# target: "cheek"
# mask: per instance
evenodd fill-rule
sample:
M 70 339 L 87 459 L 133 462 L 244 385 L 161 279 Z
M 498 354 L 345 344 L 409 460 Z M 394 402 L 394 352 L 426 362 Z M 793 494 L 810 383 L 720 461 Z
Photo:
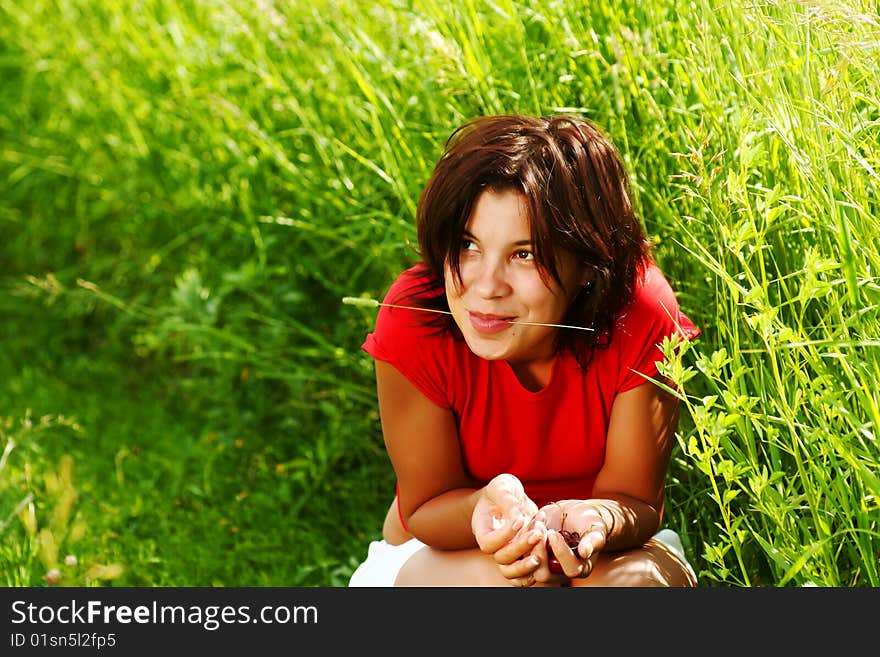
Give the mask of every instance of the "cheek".
M 451 274 L 451 280 L 458 290 L 461 291 L 467 288 L 469 282 L 473 277 L 475 269 L 475 264 L 471 258 L 462 257 L 459 266 L 459 277 L 455 277 L 455 275 Z
M 461 292 L 455 284 L 456 280 L 454 276 L 451 272 L 446 272 L 444 284 L 446 298 L 451 311 L 456 311 L 456 305 L 460 300 L 461 296 Z
M 552 290 L 547 287 L 537 274 L 523 280 L 519 287 L 520 293 L 520 297 L 532 307 L 546 309 L 554 307 L 559 301 L 556 289 Z
M 444 288 L 448 294 L 452 288 L 451 283 L 454 279 L 454 275 L 448 263 L 444 267 L 443 273 L 444 279 Z
M 444 272 L 444 286 L 448 299 L 455 298 L 459 298 L 463 296 L 467 288 L 467 268 L 463 263 L 460 269 L 460 277 L 455 275 L 448 266 Z
M 562 290 L 556 289 L 552 291 L 547 288 L 541 283 L 531 288 L 528 292 L 528 298 L 527 303 L 534 311 L 538 313 L 547 321 L 558 323 L 567 310 L 570 303 L 570 299 Z

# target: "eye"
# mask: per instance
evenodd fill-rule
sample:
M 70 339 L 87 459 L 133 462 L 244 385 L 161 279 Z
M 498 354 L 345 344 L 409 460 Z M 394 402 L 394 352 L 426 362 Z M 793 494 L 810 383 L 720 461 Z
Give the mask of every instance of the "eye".
M 527 249 L 520 249 L 515 252 L 513 257 L 518 260 L 527 261 L 534 260 L 534 256 L 533 252 Z
M 461 251 L 473 251 L 477 249 L 477 247 L 473 240 L 467 238 L 463 238 L 461 242 Z

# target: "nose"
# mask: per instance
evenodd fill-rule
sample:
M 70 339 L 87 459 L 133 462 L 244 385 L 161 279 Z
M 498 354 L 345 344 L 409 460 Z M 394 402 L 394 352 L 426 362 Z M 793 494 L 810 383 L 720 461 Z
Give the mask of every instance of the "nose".
M 470 285 L 472 290 L 482 298 L 489 299 L 503 297 L 510 290 L 504 259 L 484 257 L 474 264 L 473 278 Z

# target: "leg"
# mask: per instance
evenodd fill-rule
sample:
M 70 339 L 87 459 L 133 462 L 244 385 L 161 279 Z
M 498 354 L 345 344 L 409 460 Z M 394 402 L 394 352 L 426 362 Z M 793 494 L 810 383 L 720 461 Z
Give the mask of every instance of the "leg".
M 690 570 L 672 550 L 662 542 L 652 538 L 642 547 L 618 553 L 601 554 L 589 578 L 572 580 L 572 586 L 641 587 L 697 587 L 697 582 Z
M 584 579 L 571 580 L 571 586 L 638 587 L 695 587 L 697 582 L 687 567 L 672 550 L 660 541 L 651 538 L 644 546 L 628 551 L 600 556 L 590 576 Z M 468 586 L 507 587 L 512 585 L 500 572 L 492 559 L 478 550 L 442 551 L 426 547 L 413 554 L 401 568 L 395 582 L 395 586 L 423 586 L 427 587 Z
M 429 547 L 424 547 L 410 557 L 400 570 L 394 586 L 424 586 L 428 587 L 465 586 L 508 587 L 512 584 L 501 574 L 496 563 L 488 556 L 476 549 L 449 551 L 435 550 Z

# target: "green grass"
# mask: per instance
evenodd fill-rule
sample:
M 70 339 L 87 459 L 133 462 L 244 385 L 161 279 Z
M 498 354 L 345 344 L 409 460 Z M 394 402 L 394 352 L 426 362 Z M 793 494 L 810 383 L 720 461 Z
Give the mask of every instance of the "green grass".
M 395 482 L 382 446 L 370 360 L 359 348 L 376 311 L 341 305 L 342 296 L 379 296 L 413 256 L 415 202 L 449 131 L 467 117 L 486 113 L 579 110 L 605 128 L 624 155 L 642 216 L 683 307 L 704 331 L 668 368 L 685 390 L 679 441 L 670 473 L 667 524 L 679 530 L 702 583 L 709 586 L 880 586 L 880 396 L 880 250 L 880 72 L 877 5 L 870 2 L 675 3 L 670 0 L 603 4 L 558 0 L 440 2 L 436 0 L 353 3 L 61 1 L 22 3 L 0 0 L 0 400 L 0 582 L 39 586 L 50 567 L 62 569 L 65 584 L 342 586 L 379 528 Z

